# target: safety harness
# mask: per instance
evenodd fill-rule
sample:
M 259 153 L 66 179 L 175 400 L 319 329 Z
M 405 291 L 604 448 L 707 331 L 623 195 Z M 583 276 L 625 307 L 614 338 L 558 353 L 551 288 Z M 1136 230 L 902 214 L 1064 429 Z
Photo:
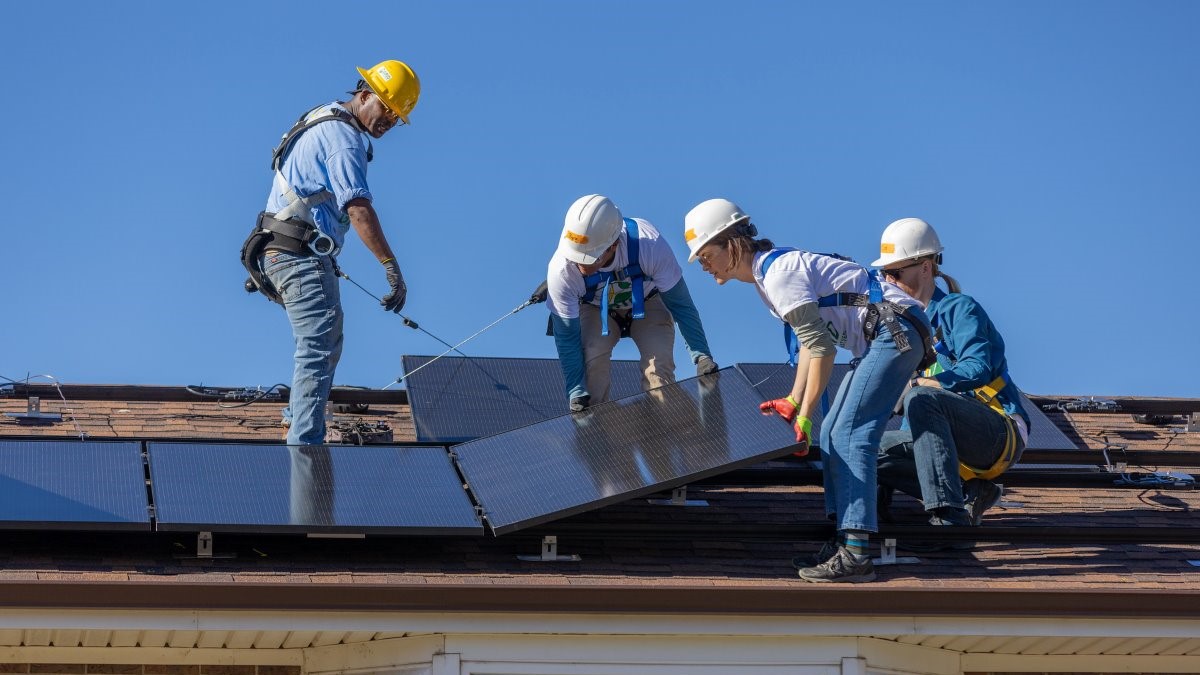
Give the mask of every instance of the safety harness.
M 596 272 L 584 278 L 585 292 L 580 301 L 587 304 L 594 299 L 597 293 L 601 293 L 601 324 L 603 337 L 609 335 L 608 319 L 610 315 L 609 302 L 609 285 L 613 282 L 631 281 L 632 310 L 628 317 L 614 311 L 611 316 L 620 325 L 621 337 L 629 337 L 633 320 L 645 318 L 645 300 L 658 292 L 656 288 L 648 297 L 644 293 L 644 280 L 653 279 L 645 275 L 640 265 L 639 252 L 639 233 L 637 225 L 633 219 L 623 219 L 627 238 L 627 248 L 629 264 L 618 270 Z
M 1017 456 L 1018 433 L 1014 422 L 1004 409 L 998 397 L 999 392 L 1012 384 L 1007 369 L 989 383 L 970 391 L 973 397 L 1001 416 L 1004 421 L 1006 429 L 1006 439 L 1004 448 L 996 462 L 986 469 L 979 469 L 960 462 L 959 473 L 963 480 L 979 479 L 991 480 L 1001 475 L 1011 467 Z M 943 355 L 953 361 L 957 360 L 942 339 L 942 333 L 936 315 L 930 318 L 935 330 L 935 339 L 934 348 L 936 353 Z M 924 370 L 923 376 L 931 378 L 944 370 L 940 364 L 936 362 Z
M 283 304 L 282 298 L 261 268 L 260 259 L 265 250 L 280 250 L 301 256 L 317 255 L 326 256 L 333 255 L 337 249 L 333 239 L 319 229 L 312 217 L 312 209 L 318 205 L 334 199 L 334 194 L 323 188 L 311 195 L 302 197 L 287 182 L 280 169 L 286 156 L 300 136 L 317 124 L 334 121 L 348 124 L 357 131 L 361 131 L 361 125 L 349 112 L 337 107 L 332 107 L 324 113 L 309 119 L 309 115 L 322 106 L 318 106 L 303 114 L 283 136 L 279 145 L 273 149 L 271 165 L 277 187 L 286 206 L 277 213 L 260 212 L 249 236 L 242 246 L 241 261 L 250 276 L 244 287 L 250 292 L 258 291 L 274 302 Z M 373 160 L 373 146 L 368 142 L 367 161 Z
M 903 319 L 915 329 L 922 341 L 923 355 L 917 370 L 925 369 L 936 361 L 930 334 L 925 324 L 911 315 L 911 307 L 884 300 L 878 273 L 873 270 L 867 270 L 869 283 L 868 293 L 838 292 L 818 298 L 818 306 L 823 308 L 843 306 L 867 308 L 867 315 L 863 325 L 864 336 L 869 343 L 876 337 L 880 328 L 886 328 L 892 336 L 899 352 L 904 353 L 913 348 L 897 319 Z M 799 342 L 792 328 L 784 321 L 784 339 L 789 358 L 788 365 L 795 365 L 799 350 Z M 761 272 L 764 279 L 772 263 L 783 254 L 799 250 L 794 248 L 775 248 L 765 254 L 761 267 Z M 845 260 L 844 256 L 830 256 Z

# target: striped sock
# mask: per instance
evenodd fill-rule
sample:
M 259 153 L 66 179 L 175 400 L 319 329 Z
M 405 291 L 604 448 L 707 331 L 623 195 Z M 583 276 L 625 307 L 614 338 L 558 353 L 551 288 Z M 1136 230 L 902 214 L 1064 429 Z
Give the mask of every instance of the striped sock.
M 857 556 L 863 556 L 867 555 L 869 543 L 869 533 L 858 531 L 846 531 L 844 535 L 845 537 L 845 545 L 848 551 Z

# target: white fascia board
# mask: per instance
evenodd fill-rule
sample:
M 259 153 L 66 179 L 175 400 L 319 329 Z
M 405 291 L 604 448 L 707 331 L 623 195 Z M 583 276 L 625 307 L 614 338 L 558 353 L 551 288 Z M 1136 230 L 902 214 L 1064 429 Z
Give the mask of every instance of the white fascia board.
M 964 672 L 1092 672 L 1115 673 L 1200 673 L 1200 656 L 1070 655 L 1016 655 L 994 654 L 963 654 L 962 661 Z
M 0 663 L 49 663 L 82 664 L 94 663 L 202 665 L 274 665 L 297 666 L 304 664 L 300 650 L 171 648 L 167 647 L 11 647 L 0 647 Z

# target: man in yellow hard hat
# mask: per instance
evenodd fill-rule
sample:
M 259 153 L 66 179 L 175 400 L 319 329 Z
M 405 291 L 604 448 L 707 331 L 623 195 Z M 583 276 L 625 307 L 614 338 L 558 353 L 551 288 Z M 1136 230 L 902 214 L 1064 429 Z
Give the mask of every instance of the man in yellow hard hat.
M 380 301 L 386 311 L 400 312 L 406 300 L 406 287 L 400 267 L 380 225 L 366 179 L 367 165 L 374 151 L 368 136 L 378 139 L 399 124 L 406 124 L 420 94 L 420 82 L 411 68 L 403 62 L 388 59 L 367 70 L 357 69 L 362 78 L 348 100 L 323 104 L 305 113 L 285 135 L 273 154 L 274 181 L 266 206 L 242 251 L 242 259 L 255 287 L 286 309 L 296 343 L 294 371 L 288 407 L 284 411 L 288 445 L 322 445 L 325 434 L 325 407 L 342 347 L 343 320 L 335 260 L 351 225 L 384 268 L 390 292 Z

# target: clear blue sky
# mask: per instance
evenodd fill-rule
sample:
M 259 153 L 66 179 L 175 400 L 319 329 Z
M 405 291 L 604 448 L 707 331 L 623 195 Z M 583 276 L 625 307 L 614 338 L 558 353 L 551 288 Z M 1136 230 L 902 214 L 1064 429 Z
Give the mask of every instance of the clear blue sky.
M 243 291 L 237 252 L 270 188 L 269 150 L 302 111 L 341 96 L 358 79 L 354 68 L 397 57 L 413 65 L 424 87 L 411 124 L 378 141 L 369 176 L 375 204 L 410 285 L 407 315 L 454 343 L 518 305 L 543 276 L 569 204 L 584 193 L 606 193 L 630 216 L 645 217 L 670 237 L 683 261 L 682 216 L 700 200 L 720 196 L 739 202 L 776 243 L 873 260 L 881 230 L 893 219 L 918 215 L 936 226 L 947 249 L 945 268 L 985 305 L 1006 338 L 1012 375 L 1028 393 L 1198 396 L 1196 281 L 1200 182 L 1200 3 L 1186 2 L 305 2 L 26 2 L 5 4 L 0 38 L 4 99 L 0 172 L 6 212 L 4 329 L 0 341 L 0 374 L 50 373 L 67 382 L 257 386 L 290 381 L 292 341 L 282 309 Z M 400 375 L 400 355 L 439 353 L 441 345 L 403 325 L 345 282 L 346 344 L 337 383 L 380 387 Z M 781 359 L 780 331 L 748 285 L 718 287 L 694 265 L 684 270 L 720 364 Z M 463 349 L 470 355 L 550 357 L 543 305 L 516 314 Z M 341 264 L 378 295 L 385 287 L 382 270 L 352 234 Z

